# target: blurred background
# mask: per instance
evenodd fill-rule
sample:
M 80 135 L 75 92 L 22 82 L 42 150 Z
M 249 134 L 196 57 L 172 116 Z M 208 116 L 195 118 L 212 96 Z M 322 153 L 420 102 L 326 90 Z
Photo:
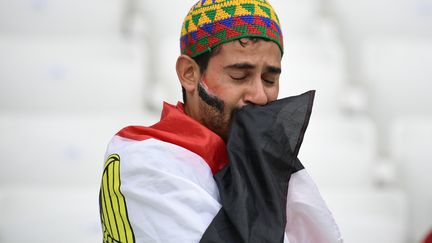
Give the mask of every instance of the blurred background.
M 179 38 L 182 21 L 194 0 L 169 1 L 141 0 L 0 0 L 0 243 L 48 242 L 101 242 L 98 205 L 98 192 L 106 145 L 117 131 L 127 125 L 150 125 L 158 120 L 163 100 L 174 104 L 181 99 L 181 89 L 176 77 L 174 65 L 179 52 Z M 315 107 L 299 158 L 315 179 L 335 217 L 347 243 L 419 243 L 432 228 L 432 70 L 432 0 L 271 0 L 281 19 L 286 49 L 283 61 L 280 97 L 296 95 L 311 89 L 317 90 Z

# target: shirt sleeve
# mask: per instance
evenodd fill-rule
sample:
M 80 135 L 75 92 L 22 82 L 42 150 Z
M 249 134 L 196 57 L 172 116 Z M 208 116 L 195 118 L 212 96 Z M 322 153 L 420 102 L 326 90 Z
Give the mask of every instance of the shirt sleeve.
M 146 242 L 159 243 L 182 242 L 199 242 L 203 234 L 221 207 L 219 200 L 218 190 L 210 169 L 203 159 L 190 151 L 176 145 L 153 139 L 142 141 L 131 141 L 115 137 L 108 148 L 103 173 L 100 194 L 100 203 L 101 219 L 104 236 L 104 242 Z

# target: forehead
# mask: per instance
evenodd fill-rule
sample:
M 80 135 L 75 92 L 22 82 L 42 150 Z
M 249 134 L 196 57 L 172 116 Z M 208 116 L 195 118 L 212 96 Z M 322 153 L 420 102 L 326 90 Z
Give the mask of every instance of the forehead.
M 242 39 L 225 43 L 221 45 L 215 50 L 216 52 L 210 60 L 209 64 L 213 62 L 221 65 L 228 64 L 241 63 L 266 64 L 274 66 L 280 66 L 282 55 L 280 49 L 278 45 L 272 41 L 261 39 Z

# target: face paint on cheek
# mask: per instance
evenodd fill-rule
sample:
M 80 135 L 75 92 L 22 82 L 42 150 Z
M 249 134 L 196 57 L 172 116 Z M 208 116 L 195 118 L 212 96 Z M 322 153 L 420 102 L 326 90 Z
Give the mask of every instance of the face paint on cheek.
M 198 93 L 202 100 L 210 106 L 213 107 L 219 111 L 219 112 L 223 113 L 225 104 L 224 103 L 220 98 L 216 96 L 211 94 L 207 91 L 207 87 L 205 83 L 206 82 L 201 81 L 198 85 Z

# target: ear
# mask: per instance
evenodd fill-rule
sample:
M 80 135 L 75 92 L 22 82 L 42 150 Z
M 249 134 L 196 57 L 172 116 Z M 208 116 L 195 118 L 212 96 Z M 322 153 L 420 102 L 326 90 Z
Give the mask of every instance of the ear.
M 182 86 L 186 91 L 188 93 L 193 93 L 196 89 L 198 83 L 201 77 L 201 75 L 199 67 L 197 63 L 190 57 L 186 55 L 180 55 L 177 60 L 176 65 L 176 69 L 177 75 Z

